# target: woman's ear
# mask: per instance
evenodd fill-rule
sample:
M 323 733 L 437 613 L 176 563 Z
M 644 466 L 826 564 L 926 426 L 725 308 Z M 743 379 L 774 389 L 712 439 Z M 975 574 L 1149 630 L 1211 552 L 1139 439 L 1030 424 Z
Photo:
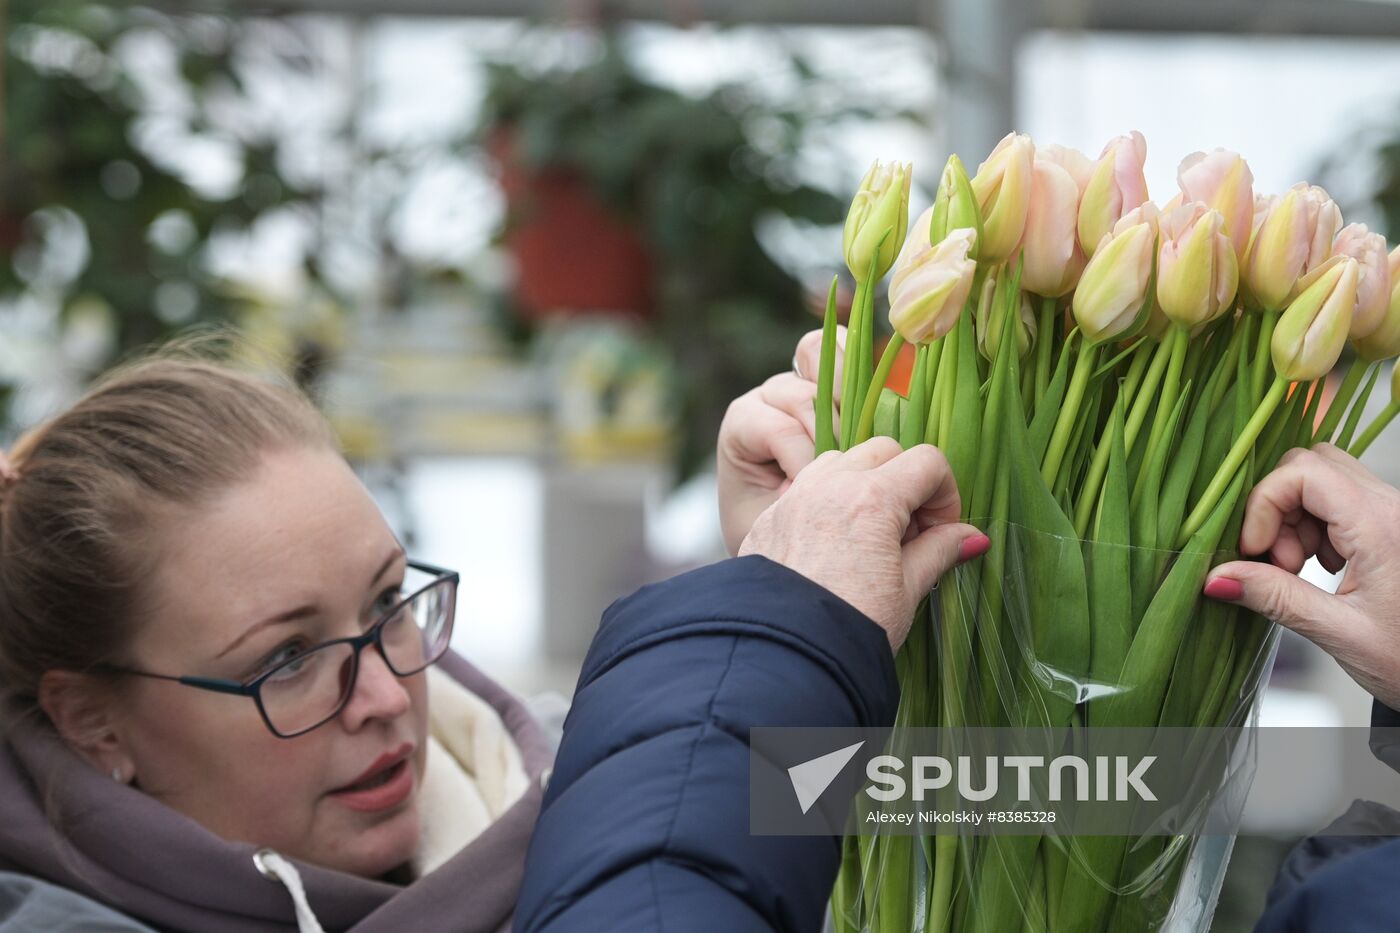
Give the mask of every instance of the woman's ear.
M 101 771 L 127 784 L 133 779 L 134 763 L 120 739 L 116 724 L 118 708 L 109 685 L 92 676 L 73 672 L 53 670 L 44 673 L 39 681 L 38 696 L 39 704 L 67 745 Z

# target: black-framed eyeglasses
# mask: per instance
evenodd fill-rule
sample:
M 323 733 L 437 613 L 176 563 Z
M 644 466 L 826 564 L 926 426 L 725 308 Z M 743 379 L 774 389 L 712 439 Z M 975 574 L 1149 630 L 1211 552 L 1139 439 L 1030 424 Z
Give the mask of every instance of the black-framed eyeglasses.
M 174 676 L 114 665 L 99 666 L 107 672 L 167 680 L 204 690 L 253 698 L 266 725 L 277 737 L 290 738 L 302 735 L 335 718 L 354 692 L 361 650 L 373 643 L 390 671 L 401 678 L 417 674 L 439 659 L 448 649 L 454 620 L 456 593 L 460 577 L 457 572 L 410 560 L 407 567 L 434 578 L 397 604 L 360 635 L 322 642 L 280 661 L 276 665 L 246 681 L 190 676 Z

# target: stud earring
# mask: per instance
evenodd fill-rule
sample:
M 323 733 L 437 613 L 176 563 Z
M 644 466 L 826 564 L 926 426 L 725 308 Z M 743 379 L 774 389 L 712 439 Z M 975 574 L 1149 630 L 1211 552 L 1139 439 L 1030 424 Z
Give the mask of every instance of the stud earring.
M 113 780 L 119 783 L 123 783 L 123 777 L 120 768 L 114 767 L 111 772 L 111 776 Z

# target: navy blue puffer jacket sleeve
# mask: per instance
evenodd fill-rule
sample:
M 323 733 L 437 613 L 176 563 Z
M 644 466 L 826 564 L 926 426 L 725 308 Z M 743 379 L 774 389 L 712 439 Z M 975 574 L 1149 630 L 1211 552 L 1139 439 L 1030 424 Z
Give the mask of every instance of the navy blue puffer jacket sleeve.
M 1357 800 L 1347 812 L 1319 835 L 1303 840 L 1287 857 L 1269 894 L 1267 908 L 1255 927 L 1255 933 L 1367 933 L 1400 928 L 1400 909 L 1396 906 L 1395 889 L 1400 873 L 1400 841 L 1392 835 L 1400 815 L 1385 805 Z M 1396 729 L 1400 729 L 1400 713 L 1377 700 L 1373 702 L 1371 748 L 1377 759 L 1400 771 L 1400 747 L 1395 742 Z
M 584 665 L 530 851 L 514 923 L 517 931 L 818 931 L 840 860 L 839 841 L 835 838 L 750 836 L 747 731 L 754 726 L 888 726 L 898 706 L 893 660 L 884 632 L 854 607 L 794 571 L 756 555 L 721 562 L 642 589 L 608 608 Z

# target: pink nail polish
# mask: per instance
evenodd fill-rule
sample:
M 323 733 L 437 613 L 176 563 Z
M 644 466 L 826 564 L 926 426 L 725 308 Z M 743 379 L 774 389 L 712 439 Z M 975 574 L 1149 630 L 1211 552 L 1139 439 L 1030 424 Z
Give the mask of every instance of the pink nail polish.
M 991 545 L 990 538 L 984 534 L 977 534 L 965 539 L 960 545 L 958 553 L 958 562 L 962 563 L 968 561 L 984 554 L 988 551 Z
M 1243 585 L 1237 580 L 1226 577 L 1218 577 L 1209 581 L 1205 586 L 1203 592 L 1209 598 L 1230 602 L 1239 601 L 1243 595 Z

